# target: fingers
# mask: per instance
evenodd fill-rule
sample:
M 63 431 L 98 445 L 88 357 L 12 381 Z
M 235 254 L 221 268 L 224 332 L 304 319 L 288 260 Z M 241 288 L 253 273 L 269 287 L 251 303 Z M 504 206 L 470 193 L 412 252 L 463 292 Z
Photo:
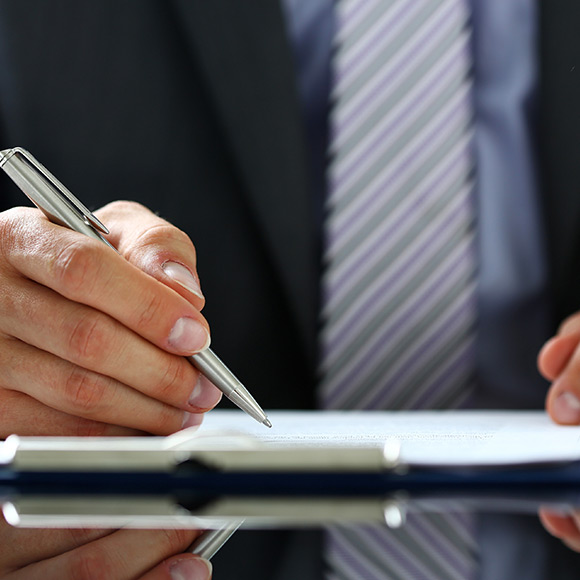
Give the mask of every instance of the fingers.
M 538 359 L 538 367 L 543 376 L 549 380 L 553 381 L 562 373 L 580 342 L 580 333 L 575 333 L 568 335 L 559 335 L 549 340 L 544 346 L 540 352 Z
M 580 333 L 580 315 L 576 314 L 569 317 L 563 321 L 558 330 L 558 335 L 565 336 L 576 333 Z
M 50 223 L 36 210 L 20 208 L 1 214 L 0 221 L 0 368 L 0 400 L 11 400 L 22 407 L 4 411 L 12 416 L 13 423 L 1 422 L 4 433 L 29 433 L 32 427 L 45 430 L 54 420 L 53 433 L 77 435 L 81 432 L 99 434 L 148 432 L 163 435 L 201 422 L 201 414 L 216 405 L 222 394 L 181 356 L 195 353 L 209 344 L 207 324 L 198 310 L 204 305 L 195 271 L 195 250 L 186 236 L 137 204 L 122 203 L 109 205 L 103 211 L 113 222 L 112 235 L 122 246 L 132 264 L 102 243 Z M 25 419 L 32 412 L 38 413 L 44 421 L 31 423 Z M 7 394 L 10 390 L 26 396 L 10 398 Z M 34 399 L 48 408 L 39 408 Z
M 545 344 L 538 357 L 538 366 L 541 373 L 553 383 L 546 398 L 546 407 L 551 417 L 557 422 L 563 424 L 580 424 L 580 317 L 576 315 L 566 320 L 561 326 L 557 335 Z
M 9 263 L 18 273 L 47 287 L 70 300 L 89 306 L 108 315 L 162 349 L 180 355 L 191 355 L 208 347 L 210 340 L 207 322 L 193 304 L 165 285 L 158 282 L 102 243 L 39 219 L 32 233 L 36 243 L 32 252 L 29 244 L 30 240 L 14 235 L 6 245 L 5 254 Z
M 27 395 L 18 392 L 0 389 L 0 438 L 4 439 L 13 434 L 24 436 L 142 436 L 143 432 L 67 414 L 53 409 Z
M 170 354 L 159 349 L 115 320 L 94 309 L 68 301 L 54 292 L 28 280 L 21 280 L 14 284 L 19 298 L 12 300 L 12 308 L 4 313 L 2 324 L 3 331 L 27 344 L 49 352 L 82 368 L 101 373 L 156 399 L 185 411 L 197 413 L 209 410 L 219 401 L 221 394 L 213 385 L 205 386 L 198 372 L 182 357 Z M 37 324 L 46 309 L 53 315 L 42 325 Z M 70 375 L 72 368 L 68 365 L 62 369 Z
M 188 416 L 181 410 L 147 396 L 109 377 L 86 370 L 45 352 L 20 342 L 12 341 L 8 356 L 25 360 L 34 360 L 34 366 L 27 364 L 21 366 L 16 373 L 10 373 L 2 379 L 4 388 L 17 390 L 26 394 L 49 407 L 82 418 L 130 428 L 162 435 L 172 433 L 180 429 Z
M 211 564 L 191 554 L 183 553 L 200 532 L 196 531 L 118 531 L 98 529 L 27 529 L 10 527 L 0 515 L 0 577 L 10 580 L 58 579 L 107 578 L 108 580 L 141 578 L 145 580 L 172 580 L 181 579 L 204 580 L 211 578 Z
M 18 357 L 34 361 L 34 365 L 27 363 L 20 367 L 19 372 L 3 377 L 0 392 L 0 437 L 5 438 L 12 434 L 25 435 L 93 436 L 134 436 L 150 433 L 161 435 L 168 435 L 182 428 L 197 426 L 203 421 L 203 414 L 185 412 L 145 396 L 113 380 L 77 367 L 41 351 L 30 356 Z M 23 353 L 31 347 L 21 344 L 15 347 Z M 1 359 L 7 353 L 3 350 Z
M 49 559 L 110 534 L 112 530 L 94 529 L 32 529 L 16 528 L 7 524 L 0 514 L 0 577 L 4 578 L 6 573 L 26 567 L 29 563 Z
M 540 519 L 546 530 L 552 535 L 560 539 L 571 549 L 580 553 L 580 534 L 578 514 L 570 515 L 561 515 L 546 509 L 542 508 L 539 512 Z
M 573 353 L 580 342 L 580 315 L 573 315 L 565 320 L 560 326 L 558 330 L 557 335 L 548 341 L 541 350 L 538 357 L 538 366 L 541 373 L 549 380 L 553 381 L 564 369 Z
M 160 578 L 171 578 L 171 575 L 161 575 L 167 570 L 170 574 L 172 557 L 183 552 L 200 533 L 196 531 L 184 530 L 120 530 L 57 556 L 31 564 L 7 576 L 7 580 L 59 580 L 73 578 L 77 580 L 100 578 L 106 578 L 112 580 L 126 580 L 144 577 L 153 580 Z M 158 564 L 171 557 L 168 569 Z M 181 555 L 176 558 L 189 559 L 187 555 Z M 199 577 L 205 579 L 208 575 Z

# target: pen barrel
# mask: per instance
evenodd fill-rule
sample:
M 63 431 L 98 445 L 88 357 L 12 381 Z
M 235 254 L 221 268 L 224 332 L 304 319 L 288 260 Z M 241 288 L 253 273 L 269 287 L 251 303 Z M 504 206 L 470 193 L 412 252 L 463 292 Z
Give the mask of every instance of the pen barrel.
M 0 161 L 0 166 L 13 181 L 26 195 L 46 216 L 52 223 L 66 227 L 112 246 L 95 228 L 71 201 L 73 197 L 64 186 L 31 156 L 23 150 L 17 148 L 3 152 Z
M 230 396 L 238 388 L 242 387 L 241 383 L 214 352 L 210 348 L 203 351 L 192 356 L 188 357 L 189 362 L 203 374 L 223 392 L 226 396 Z
M 243 385 L 214 352 L 210 349 L 205 350 L 192 356 L 187 357 L 190 363 L 194 366 L 225 394 L 233 403 L 259 422 L 267 424 L 267 417 L 264 412 L 255 400 Z

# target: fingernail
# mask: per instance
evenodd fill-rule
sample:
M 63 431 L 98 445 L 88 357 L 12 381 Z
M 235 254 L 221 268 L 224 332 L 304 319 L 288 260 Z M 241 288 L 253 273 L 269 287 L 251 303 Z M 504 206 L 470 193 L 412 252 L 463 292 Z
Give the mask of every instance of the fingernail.
M 192 427 L 198 427 L 203 421 L 203 413 L 192 413 L 186 412 L 184 415 L 182 426 L 181 428 L 184 429 Z
M 576 424 L 580 423 L 580 400 L 575 395 L 568 391 L 565 391 L 556 398 L 553 404 L 552 410 L 554 418 L 560 423 L 571 424 Z
M 168 261 L 163 264 L 162 268 L 166 274 L 173 280 L 200 298 L 204 299 L 198 280 L 188 268 L 176 262 Z
M 191 318 L 183 317 L 177 320 L 170 333 L 168 341 L 173 348 L 181 353 L 187 353 L 191 354 L 202 351 L 208 348 L 210 344 L 210 337 L 208 331 L 203 325 Z
M 213 383 L 202 374 L 200 374 L 196 384 L 189 398 L 188 403 L 191 407 L 198 411 L 207 411 L 215 406 L 221 399 L 222 393 Z
M 210 580 L 212 573 L 212 566 L 210 562 L 201 558 L 189 558 L 187 559 L 179 560 L 173 563 L 170 568 L 171 580 Z

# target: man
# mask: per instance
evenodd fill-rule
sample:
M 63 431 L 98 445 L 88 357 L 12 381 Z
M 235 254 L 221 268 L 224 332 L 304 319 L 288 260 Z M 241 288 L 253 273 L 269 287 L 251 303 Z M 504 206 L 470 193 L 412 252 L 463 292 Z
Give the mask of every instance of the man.
M 19 1 L 0 4 L 0 95 L 2 148 L 18 145 L 28 148 L 92 208 L 123 198 L 135 199 L 186 231 L 195 244 L 204 296 L 212 297 L 203 312 L 211 324 L 213 345 L 265 408 L 312 408 L 315 404 L 320 266 L 322 187 L 311 166 L 304 127 L 293 56 L 283 13 L 278 3 L 201 2 L 43 3 Z M 193 248 L 184 237 L 141 208 L 130 204 L 110 204 L 98 213 L 113 232 L 112 240 L 127 260 L 161 284 L 105 253 L 106 249 L 47 225 L 35 212 L 18 210 L 3 215 L 3 364 L 2 383 L 3 433 L 165 434 L 196 421 L 183 413 L 211 409 L 219 395 L 203 384 L 196 405 L 187 404 L 198 376 L 176 356 L 197 351 L 206 344 Z M 576 218 L 579 214 L 575 150 L 580 129 L 575 111 L 580 84 L 574 68 L 579 49 L 575 39 L 578 10 L 570 0 L 540 7 L 539 141 L 543 212 L 555 324 L 578 309 Z M 320 577 L 320 535 L 281 532 L 237 534 L 216 560 L 216 572 L 260 578 Z M 575 570 L 574 554 L 548 539 L 537 522 L 490 518 L 482 522 L 481 557 L 488 578 L 514 577 L 521 569 L 521 545 L 538 559 L 528 559 L 538 577 L 565 578 Z M 538 380 L 531 389 L 499 389 L 489 380 L 477 393 L 480 407 L 541 408 L 547 387 Z M 542 368 L 551 381 L 562 373 L 577 344 L 569 325 L 544 354 Z M 548 331 L 525 346 L 520 356 L 527 368 Z M 567 370 L 550 395 L 577 392 Z M 4 208 L 21 204 L 21 194 L 2 183 Z M 564 396 L 566 422 L 575 422 L 573 397 Z M 500 550 L 495 542 L 502 531 L 508 536 Z M 45 315 L 56 311 L 63 314 L 56 320 Z

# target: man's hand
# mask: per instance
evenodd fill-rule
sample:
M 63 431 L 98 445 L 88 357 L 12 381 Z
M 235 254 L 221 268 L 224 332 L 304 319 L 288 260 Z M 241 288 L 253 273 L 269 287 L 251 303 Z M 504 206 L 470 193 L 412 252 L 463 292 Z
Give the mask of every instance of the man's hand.
M 138 204 L 118 201 L 95 212 L 111 231 L 109 239 L 121 255 L 100 242 L 51 223 L 36 209 L 16 208 L 0 214 L 0 439 L 14 432 L 23 435 L 129 435 L 143 432 L 165 435 L 201 422 L 202 413 L 216 405 L 222 394 L 182 357 L 204 350 L 209 344 L 209 328 L 200 311 L 204 304 L 197 279 L 195 249 L 186 235 Z
M 573 425 L 580 424 L 580 314 L 575 314 L 563 322 L 558 331 L 557 335 L 548 341 L 542 349 L 538 358 L 538 367 L 545 378 L 552 382 L 546 401 L 546 408 L 553 420 L 559 423 Z M 559 538 L 571 549 L 580 552 L 580 512 L 569 515 L 560 514 L 548 509 L 540 509 L 540 520 L 548 532 Z
M 541 351 L 538 358 L 538 364 L 540 371 L 552 384 L 546 400 L 546 409 L 554 421 L 563 424 L 580 424 L 580 313 L 569 317 L 560 327 L 556 336 L 547 342 Z
M 552 511 L 547 508 L 542 508 L 539 513 L 541 521 L 547 531 L 554 536 L 562 540 L 563 543 L 571 549 L 580 553 L 580 512 L 575 512 L 571 515 L 565 515 Z
M 84 579 L 131 580 L 138 578 L 142 580 L 208 580 L 211 576 L 211 563 L 184 552 L 200 532 L 187 530 L 146 531 L 142 530 L 29 530 L 10 527 L 0 516 L 0 577 L 4 580 L 80 580 Z

